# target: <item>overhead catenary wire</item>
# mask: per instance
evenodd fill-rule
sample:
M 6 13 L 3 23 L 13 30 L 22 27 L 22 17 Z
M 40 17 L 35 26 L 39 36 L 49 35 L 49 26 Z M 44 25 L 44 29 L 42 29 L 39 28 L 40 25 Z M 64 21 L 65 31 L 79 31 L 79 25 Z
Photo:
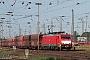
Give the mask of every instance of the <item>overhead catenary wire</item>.
M 49 12 L 49 13 L 53 11 L 54 11 L 65 8 L 70 7 L 81 4 L 88 2 L 90 2 L 90 1 L 83 1 L 85 2 L 75 4 L 73 5 L 67 6 L 57 9 L 53 10 L 46 12 L 41 13 L 41 14 L 46 13 L 48 13 Z
M 40 14 L 50 13 L 51 12 L 55 11 L 66 8 L 78 5 L 85 3 L 90 2 L 90 1 L 83 1 L 85 2 L 77 3 L 72 5 L 66 6 L 56 9 L 45 12 L 41 12 Z
M 62 4 L 69 1 L 73 1 L 72 0 L 69 0 L 65 1 L 55 5 L 45 9 L 40 11 L 41 12 L 46 11 L 48 9 L 54 8 L 60 4 Z M 54 4 L 51 2 L 50 2 L 50 3 Z M 49 5 L 49 4 L 48 3 L 48 5 Z
M 7 7 L 8 11 L 10 11 L 13 10 L 11 9 L 11 4 L 8 2 L 8 0 L 5 1 L 8 3 L 9 6 L 9 8 Z M 10 9 L 9 8 L 10 8 Z
M 25 18 L 27 18 L 26 16 Z M 79 3 L 78 2 L 78 4 L 79 4 Z M 23 16 L 23 18 L 24 18 L 24 17 Z
M 27 5 L 20 7 L 19 7 L 13 10 L 20 9 L 21 9 L 21 8 L 26 6 Z M 8 3 L 10 7 L 11 4 L 6 0 Z M 14 5 L 16 2 L 16 0 L 15 0 Z M 21 0 L 21 2 L 22 2 L 22 1 Z M 34 1 L 34 3 L 35 3 L 35 2 Z
M 59 9 L 66 8 L 67 7 L 62 7 L 62 8 Z M 66 1 L 70 1 L 72 0 L 68 0 Z M 58 9 L 54 9 L 57 10 L 58 10 Z M 85 2 L 87 2 L 86 0 Z M 79 4 L 81 4 L 80 2 Z M 66 6 L 68 7 L 70 6 Z M 52 11 L 54 11 L 53 9 Z M 50 12 L 49 10 L 48 12 Z M 43 10 L 42 9 L 42 11 L 43 11 Z M 44 13 L 45 13 L 45 12 L 44 11 Z

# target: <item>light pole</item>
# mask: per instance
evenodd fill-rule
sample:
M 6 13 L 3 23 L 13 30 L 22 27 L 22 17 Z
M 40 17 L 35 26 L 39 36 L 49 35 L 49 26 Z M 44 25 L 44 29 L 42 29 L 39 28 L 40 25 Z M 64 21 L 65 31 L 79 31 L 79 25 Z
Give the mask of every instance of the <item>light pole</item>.
M 21 29 L 19 24 L 19 36 L 21 36 Z
M 45 27 L 45 22 L 43 26 L 44 30 L 44 34 L 46 34 Z
M 77 18 L 82 21 L 82 35 L 84 31 L 84 23 L 83 18 Z
M 21 36 L 21 31 L 20 24 L 17 23 L 19 31 L 19 36 Z
M 60 19 L 59 21 L 56 17 L 56 20 L 60 22 L 60 31 L 62 31 L 62 21 L 63 19 L 61 18 L 66 16 L 60 16 L 59 15 Z
M 1 29 L 2 33 L 2 40 L 4 36 L 3 35 L 3 30 L 4 32 L 3 27 L 3 19 L 4 19 L 6 18 L 1 18 L 2 20 L 2 26 L 1 24 L 2 28 L 2 31 Z
M 70 22 L 67 22 L 66 27 L 68 30 L 67 30 L 69 33 L 68 25 L 69 27 Z
M 3 34 L 4 29 L 3 31 L 3 19 L 4 19 L 6 18 L 1 18 L 2 20 L 2 26 L 1 24 L 2 28 L 2 31 L 1 29 L 2 33 L 2 37 L 1 42 L 1 46 L 2 48 L 2 44 Z
M 1 36 L 1 26 L 0 28 L 0 40 L 2 37 Z M 4 22 L 0 22 L 0 27 L 1 25 L 1 24 Z
M 38 5 L 38 49 L 39 51 L 39 39 L 40 29 L 39 24 L 40 26 L 40 21 L 39 23 L 40 18 L 39 17 L 40 17 L 39 12 L 39 5 L 42 5 L 42 3 L 37 3 L 34 5 Z
M 12 12 L 6 12 L 10 14 L 5 14 L 10 16 L 9 21 L 10 22 L 11 22 L 11 13 L 14 13 Z M 11 24 L 9 24 L 8 29 L 9 27 L 9 38 L 11 38 L 10 34 L 10 30 Z
M 6 38 L 8 38 L 7 32 L 6 30 Z M 7 26 L 8 27 L 6 24 L 6 29 L 7 31 Z
M 62 31 L 62 21 L 63 19 L 61 18 L 66 16 L 60 16 L 60 31 Z
M 86 15 L 86 32 L 88 32 L 87 26 L 88 24 L 88 18 L 87 14 L 88 14 L 90 13 L 85 13 Z
M 29 28 L 31 28 L 30 23 L 31 22 L 26 22 L 29 24 Z M 31 29 L 29 30 L 29 34 L 30 36 Z
M 74 10 L 72 8 L 72 25 L 71 30 L 71 34 L 74 35 Z
M 87 39 L 86 40 L 86 44 L 87 46 L 88 36 L 87 37 L 88 32 L 87 26 L 88 24 L 88 18 L 87 14 L 88 14 L 90 13 L 85 13 L 86 15 L 86 31 L 85 29 Z
M 9 32 L 9 39 L 11 37 L 10 34 L 10 30 L 11 26 L 8 26 Z

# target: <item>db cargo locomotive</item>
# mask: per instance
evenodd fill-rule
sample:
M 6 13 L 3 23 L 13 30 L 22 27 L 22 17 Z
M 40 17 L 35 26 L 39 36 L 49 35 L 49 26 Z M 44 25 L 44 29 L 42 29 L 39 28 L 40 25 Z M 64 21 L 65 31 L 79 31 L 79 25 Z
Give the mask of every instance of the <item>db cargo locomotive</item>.
M 61 32 L 57 33 L 56 31 L 55 33 L 51 34 L 53 33 L 45 35 L 42 36 L 42 45 L 43 49 L 49 49 L 47 48 L 52 49 L 60 50 L 67 49 L 71 49 L 72 47 L 72 35 L 70 34 L 61 34 Z
M 21 36 L 17 37 L 8 39 L 6 40 L 0 40 L 0 46 L 5 47 L 11 47 L 16 46 L 18 48 L 25 48 L 34 49 L 38 49 L 38 45 L 39 47 L 39 49 L 48 49 L 52 50 L 50 49 L 56 50 L 69 49 L 73 48 L 72 47 L 72 38 L 71 34 L 69 34 L 58 32 L 59 33 L 56 32 L 52 32 L 54 33 L 44 34 L 39 34 L 39 44 L 38 41 L 38 34 L 36 34 Z

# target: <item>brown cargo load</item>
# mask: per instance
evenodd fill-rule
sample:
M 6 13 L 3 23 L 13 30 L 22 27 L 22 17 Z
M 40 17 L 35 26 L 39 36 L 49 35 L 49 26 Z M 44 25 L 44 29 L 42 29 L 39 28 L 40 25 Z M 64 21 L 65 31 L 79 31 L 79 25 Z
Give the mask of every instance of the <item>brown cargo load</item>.
M 32 36 L 31 34 L 31 39 L 37 39 L 38 41 L 38 34 L 33 34 Z M 39 40 L 41 40 L 41 39 L 43 35 L 44 34 L 39 34 Z
M 34 39 L 38 40 L 38 34 L 35 34 L 31 35 L 31 40 Z

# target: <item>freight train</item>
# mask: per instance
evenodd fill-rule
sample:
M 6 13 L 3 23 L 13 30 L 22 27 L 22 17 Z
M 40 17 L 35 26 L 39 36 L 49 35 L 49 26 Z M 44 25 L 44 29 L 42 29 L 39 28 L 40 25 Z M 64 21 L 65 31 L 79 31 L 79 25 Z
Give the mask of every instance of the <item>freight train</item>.
M 17 37 L 4 40 L 0 40 L 0 46 L 5 47 L 11 47 L 16 46 L 18 48 L 23 48 L 34 49 L 38 49 L 39 46 L 39 49 L 44 49 L 44 50 L 48 49 L 53 50 L 57 50 L 70 49 L 72 48 L 72 35 L 70 34 L 58 32 L 59 33 L 55 32 L 52 32 L 54 33 L 45 34 L 41 34 L 37 35 L 39 34 L 34 34 L 22 36 L 19 36 Z

